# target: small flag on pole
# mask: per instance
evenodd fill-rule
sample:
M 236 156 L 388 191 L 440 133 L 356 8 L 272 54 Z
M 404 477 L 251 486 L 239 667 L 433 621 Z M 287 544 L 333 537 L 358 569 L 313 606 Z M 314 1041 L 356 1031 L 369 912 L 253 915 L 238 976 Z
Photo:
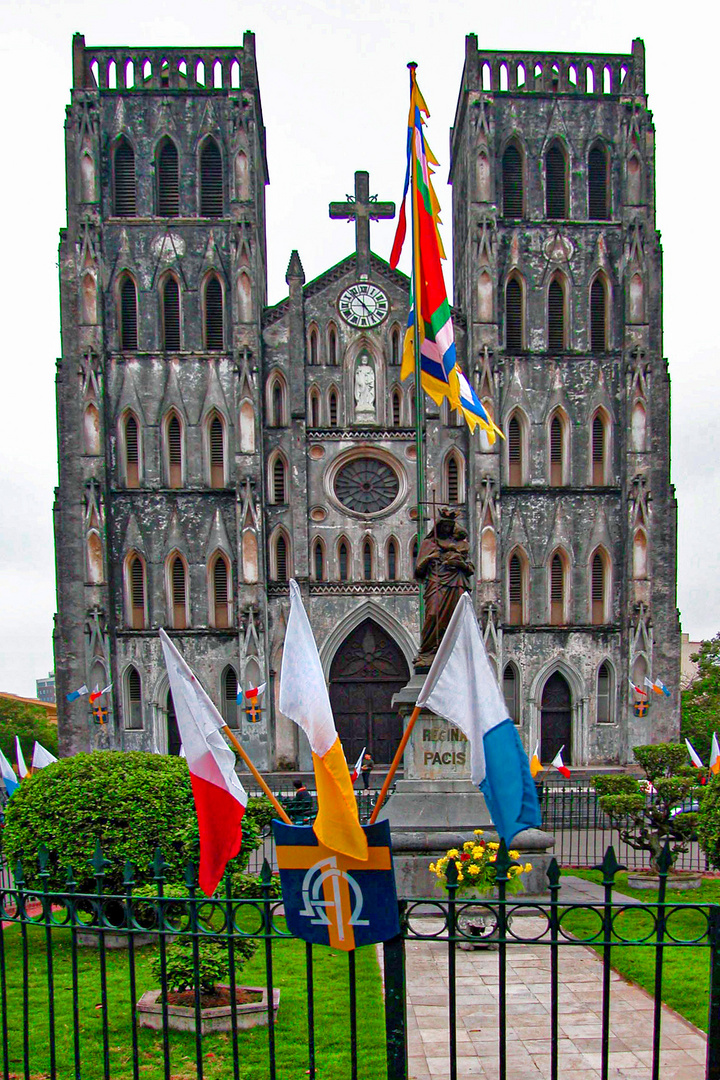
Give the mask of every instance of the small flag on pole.
M 535 749 L 530 761 L 530 771 L 533 779 L 541 772 L 543 771 L 539 756 L 539 742 L 537 742 Z
M 104 695 L 110 691 L 112 687 L 112 683 L 107 686 L 101 690 L 96 687 L 95 691 L 89 695 L 89 702 L 92 704 L 100 697 Z
M 18 778 L 13 769 L 10 763 L 1 750 L 0 752 L 0 774 L 3 780 L 8 797 L 11 797 L 19 786 Z
M 28 770 L 24 758 L 19 738 L 16 734 L 15 738 L 16 756 L 18 768 L 18 774 L 20 778 L 24 778 L 28 776 Z
M 88 687 L 84 684 L 76 690 L 66 695 L 66 699 L 68 702 L 72 702 L 76 700 L 80 697 L 88 694 L 89 692 Z
M 720 771 L 720 746 L 718 742 L 717 734 L 714 732 L 712 737 L 710 761 L 710 769 L 716 776 Z
M 471 781 L 479 786 L 484 796 L 496 830 L 508 845 L 516 834 L 523 829 L 540 826 L 541 818 L 536 789 L 530 771 L 528 759 L 519 738 L 516 726 L 508 716 L 507 707 L 490 664 L 470 597 L 466 592 L 458 601 L 417 700 L 417 706 L 424 706 L 458 726 L 469 740 Z
M 629 684 L 632 690 L 643 697 L 647 697 L 647 690 L 646 690 L 633 683 L 632 679 L 628 679 Z
M 32 771 L 34 772 L 58 761 L 58 759 L 37 741 L 35 741 L 32 760 Z
M 699 769 L 704 769 L 705 767 L 700 757 L 688 739 L 685 737 L 685 741 L 688 753 L 694 766 Z
M 206 895 L 212 896 L 224 872 L 227 862 L 239 853 L 242 841 L 241 823 L 249 797 L 235 772 L 235 754 L 228 746 L 221 732 L 225 722 L 191 670 L 164 630 L 159 630 L 181 740 L 189 767 L 200 835 L 200 854 L 199 883 Z
M 365 754 L 366 748 L 364 746 L 351 773 L 351 779 L 353 783 L 356 781 L 360 773 L 363 758 Z
M 671 696 L 671 692 L 660 679 L 651 680 L 646 677 L 644 681 L 646 686 L 647 686 L 659 695 Z
M 318 810 L 313 829 L 319 843 L 332 850 L 363 862 L 368 860 L 368 841 L 360 825 L 357 804 L 348 767 L 335 726 L 326 683 L 315 641 L 296 580 L 290 579 L 291 606 L 283 649 L 279 699 L 280 711 L 299 725 L 308 737 L 312 751 L 317 794 Z
M 557 768 L 560 773 L 568 780 L 571 776 L 570 770 L 564 763 L 562 755 L 563 745 L 558 752 L 552 762 L 552 765 Z
M 246 691 L 244 696 L 246 701 L 245 710 L 246 715 L 249 721 L 253 723 L 258 722 L 261 718 L 261 710 L 258 709 L 258 701 L 264 692 L 267 684 L 263 683 Z M 240 689 L 237 696 L 238 705 L 242 703 L 243 693 Z

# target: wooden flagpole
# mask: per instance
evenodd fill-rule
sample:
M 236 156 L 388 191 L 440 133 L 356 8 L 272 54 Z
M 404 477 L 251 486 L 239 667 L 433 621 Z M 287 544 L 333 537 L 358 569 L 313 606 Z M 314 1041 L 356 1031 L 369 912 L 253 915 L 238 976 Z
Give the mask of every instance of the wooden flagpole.
M 225 725 L 222 730 L 224 731 L 247 766 L 265 794 L 271 802 L 277 812 L 279 817 L 287 824 L 291 825 L 293 824 L 288 815 L 275 796 L 271 791 L 259 772 L 229 727 Z
M 412 732 L 413 728 L 421 710 L 421 706 L 416 705 L 411 715 L 407 726 L 392 762 L 376 803 L 369 820 L 370 825 L 374 824 L 381 809 L 394 775 L 398 768 L 408 741 Z

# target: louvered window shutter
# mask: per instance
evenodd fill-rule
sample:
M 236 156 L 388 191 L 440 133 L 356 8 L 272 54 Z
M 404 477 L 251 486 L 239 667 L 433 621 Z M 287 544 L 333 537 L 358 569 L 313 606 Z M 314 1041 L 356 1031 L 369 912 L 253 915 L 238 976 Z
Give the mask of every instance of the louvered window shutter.
M 279 427 L 282 426 L 283 416 L 283 404 L 282 387 L 277 379 L 272 386 L 272 409 L 271 426 Z
M 517 417 L 513 416 L 509 422 L 508 433 L 509 486 L 521 486 L 522 482 L 522 435 L 520 425 Z
M 455 457 L 449 457 L 447 464 L 447 496 L 449 504 L 457 504 L 459 501 L 459 472 L 458 463 Z
M 276 504 L 286 504 L 286 470 L 284 461 L 278 457 L 273 464 L 273 502 Z
M 130 562 L 130 594 L 132 613 L 131 621 L 133 629 L 143 629 L 145 625 L 145 583 L 144 566 L 139 556 L 134 556 Z
M 592 473 L 593 485 L 600 486 L 604 485 L 605 481 L 605 428 L 601 417 L 597 415 L 593 418 L 592 433 Z
M 596 278 L 591 286 L 590 305 L 591 329 L 591 352 L 606 352 L 606 291 L 601 278 Z
M 238 728 L 238 705 L 237 701 L 238 689 L 238 682 L 235 670 L 231 666 L 226 670 L 223 682 L 223 692 L 224 702 L 223 715 L 229 727 L 234 728 Z
M 509 565 L 509 620 L 511 624 L 518 625 L 522 623 L 523 599 L 523 584 L 522 565 L 519 556 L 515 554 L 511 557 Z
M 502 161 L 503 195 L 503 216 L 510 218 L 521 218 L 523 214 L 523 189 L 522 160 L 519 150 L 511 144 L 505 150 Z
M 114 215 L 120 217 L 134 217 L 136 213 L 136 199 L 135 158 L 133 149 L 126 140 L 122 139 L 116 149 L 113 160 L 114 172 Z
M 607 723 L 611 721 L 610 697 L 611 691 L 611 682 L 610 671 L 607 664 L 603 662 L 598 670 L 597 683 L 597 723 Z
M 172 141 L 166 140 L 163 144 L 160 151 L 157 164 L 158 174 L 158 217 L 177 217 L 179 213 L 179 173 L 177 148 Z
M 603 560 L 600 554 L 597 552 L 593 559 L 591 573 L 591 592 L 592 614 L 592 623 L 597 625 L 605 622 L 605 568 Z
M 223 555 L 219 555 L 215 561 L 213 571 L 213 588 L 215 611 L 215 627 L 220 628 L 228 628 L 229 622 L 228 567 Z
M 602 147 L 596 146 L 591 149 L 588 159 L 588 215 L 590 220 L 608 220 L 610 215 L 608 209 L 608 160 L 606 151 Z
M 562 560 L 559 554 L 555 554 L 552 559 L 551 568 L 550 596 L 551 604 L 551 623 L 554 625 L 562 625 L 564 621 L 564 568 Z
M 400 395 L 398 391 L 394 391 L 392 397 L 392 421 L 394 427 L 400 427 L 401 407 Z
M 558 280 L 553 280 L 550 284 L 548 292 L 548 348 L 550 352 L 559 353 L 564 350 L 565 344 L 564 291 Z
M 276 544 L 276 580 L 283 582 L 288 581 L 288 555 L 287 542 L 282 533 L 278 538 Z
M 338 401 L 336 393 L 331 391 L 329 402 L 330 424 L 330 428 L 336 428 L 338 425 Z
M 223 302 L 222 287 L 217 277 L 213 276 L 207 280 L 205 294 L 205 328 L 206 348 L 210 351 L 222 351 L 224 343 Z
M 138 346 L 137 307 L 137 296 L 135 284 L 132 278 L 125 277 L 121 286 L 121 345 L 124 350 L 136 350 Z
M 142 701 L 141 680 L 138 672 L 133 666 L 128 670 L 127 679 L 129 713 L 127 726 L 132 729 L 141 729 L 143 725 L 142 720 Z
M 517 708 L 517 682 L 515 670 L 511 663 L 505 667 L 503 674 L 503 694 L 509 718 L 518 723 Z
M 177 415 L 173 414 L 170 418 L 167 425 L 168 451 L 169 477 L 169 487 L 174 488 L 182 487 L 182 429 Z
M 223 424 L 218 416 L 214 416 L 211 421 L 209 434 L 210 448 L 210 460 L 211 486 L 216 489 L 225 488 L 224 447 L 224 435 Z
M 550 471 L 551 475 L 550 480 L 551 486 L 560 486 L 563 481 L 563 433 L 561 421 L 556 415 L 551 422 L 550 433 Z
M 562 152 L 557 146 L 551 146 L 546 155 L 546 217 L 550 219 L 565 219 L 567 215 L 566 161 Z
M 164 350 L 170 352 L 178 352 L 180 348 L 180 299 L 178 282 L 171 277 L 166 280 L 163 291 L 163 316 Z
M 186 598 L 186 573 L 184 563 L 180 557 L 176 555 L 171 568 L 171 579 L 173 614 L 173 624 L 176 629 L 186 629 L 187 621 Z
M 128 415 L 125 421 L 125 442 L 126 486 L 136 489 L 139 485 L 139 443 L 137 422 L 134 416 Z
M 519 351 L 523 348 L 522 303 L 522 292 L 520 284 L 515 278 L 511 278 L 506 284 L 506 350 L 511 351 Z
M 222 159 L 220 150 L 214 139 L 208 139 L 203 145 L 200 165 L 201 179 L 200 216 L 205 217 L 217 218 L 223 215 L 223 190 Z
M 317 541 L 314 548 L 315 580 L 320 581 L 324 580 L 324 558 L 322 545 Z

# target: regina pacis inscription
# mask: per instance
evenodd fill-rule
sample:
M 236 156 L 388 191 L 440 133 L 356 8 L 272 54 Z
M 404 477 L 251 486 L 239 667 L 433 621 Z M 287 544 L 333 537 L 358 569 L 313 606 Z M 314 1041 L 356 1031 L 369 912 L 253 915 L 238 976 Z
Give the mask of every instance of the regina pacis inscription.
M 425 714 L 420 716 L 406 753 L 406 775 L 419 779 L 462 779 L 469 778 L 469 758 L 466 735 L 452 724 L 431 714 Z M 409 751 L 413 761 L 407 761 Z

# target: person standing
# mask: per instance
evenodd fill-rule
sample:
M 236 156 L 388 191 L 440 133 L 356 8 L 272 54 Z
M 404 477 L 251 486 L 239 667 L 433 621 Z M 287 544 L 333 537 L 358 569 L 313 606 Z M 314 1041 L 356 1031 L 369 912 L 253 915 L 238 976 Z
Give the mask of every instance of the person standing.
M 361 769 L 361 773 L 364 789 L 368 790 L 370 782 L 370 777 L 372 770 L 374 767 L 374 763 L 369 753 L 364 753 Z

